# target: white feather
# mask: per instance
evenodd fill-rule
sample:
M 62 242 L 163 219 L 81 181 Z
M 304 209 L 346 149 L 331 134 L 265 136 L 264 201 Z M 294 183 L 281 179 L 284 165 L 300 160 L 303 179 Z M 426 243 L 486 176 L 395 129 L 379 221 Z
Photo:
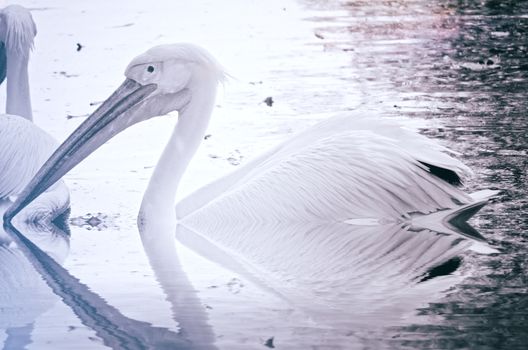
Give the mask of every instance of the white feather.
M 178 203 L 177 212 L 180 220 L 201 222 L 253 220 L 262 221 L 310 221 L 314 220 L 342 222 L 346 220 L 372 218 L 383 220 L 396 221 L 412 213 L 427 213 L 471 202 L 471 198 L 461 190 L 430 174 L 420 161 L 454 170 L 460 173 L 470 173 L 469 169 L 463 164 L 445 153 L 446 149 L 425 137 L 384 120 L 362 117 L 356 114 L 337 116 L 314 126 L 283 144 L 232 173 L 204 187 Z
M 30 180 L 58 146 L 58 142 L 54 140 L 51 136 L 31 122 L 19 116 L 7 115 L 0 115 L 0 200 L 12 200 L 17 197 Z M 69 205 L 69 193 L 65 184 L 62 180 L 51 187 L 29 206 L 24 211 L 24 220 L 29 221 L 44 219 L 61 212 Z
M 170 238 L 177 228 L 178 238 L 211 259 L 290 299 L 301 300 L 304 305 L 314 304 L 315 310 L 337 310 L 347 307 L 354 298 L 367 300 L 367 311 L 353 310 L 359 315 L 367 315 L 379 305 L 385 310 L 425 299 L 417 295 L 420 290 L 427 295 L 431 291 L 416 286 L 416 280 L 431 267 L 468 248 L 473 243 L 458 235 L 405 231 L 415 217 L 438 213 L 441 221 L 444 213 L 456 214 L 476 199 L 431 173 L 424 163 L 448 169 L 461 175 L 471 172 L 466 166 L 449 155 L 446 149 L 427 138 L 388 121 L 351 114 L 339 115 L 310 128 L 228 175 L 204 187 L 180 202 L 174 211 L 174 202 L 180 180 L 203 138 L 214 106 L 217 86 L 224 76 L 216 62 L 204 50 L 188 44 L 157 46 L 135 58 L 125 72 L 127 81 L 69 137 L 48 163 L 47 170 L 37 176 L 26 194 L 31 195 L 44 189 L 51 179 L 61 176 L 100 145 L 128 125 L 175 110 L 179 111 L 178 122 L 154 170 L 141 204 L 138 223 L 143 241 L 155 241 L 161 236 Z M 365 226 L 350 224 L 366 222 L 371 225 Z M 62 162 L 61 155 L 67 156 L 68 162 Z M 26 197 L 17 202 L 22 206 Z
M 18 56 L 25 56 L 29 55 L 29 51 L 33 48 L 33 44 L 34 38 L 38 31 L 29 11 L 23 7 L 18 5 L 11 5 L 4 8 L 0 12 L 0 25 L 5 32 L 5 36 L 3 40 L 8 51 L 10 51 Z
M 32 116 L 30 96 L 29 91 L 28 64 L 29 54 L 33 45 L 33 40 L 36 34 L 36 27 L 29 11 L 23 7 L 16 5 L 6 7 L 0 11 L 0 38 L 5 44 L 7 64 L 7 90 L 6 109 L 18 115 L 4 114 L 0 116 L 0 201 L 12 200 L 17 197 L 43 164 L 58 146 L 57 142 L 49 135 L 31 122 Z M 63 182 L 59 181 L 42 195 L 25 210 L 24 220 L 28 221 L 52 219 L 58 211 L 62 212 L 69 204 L 69 193 Z

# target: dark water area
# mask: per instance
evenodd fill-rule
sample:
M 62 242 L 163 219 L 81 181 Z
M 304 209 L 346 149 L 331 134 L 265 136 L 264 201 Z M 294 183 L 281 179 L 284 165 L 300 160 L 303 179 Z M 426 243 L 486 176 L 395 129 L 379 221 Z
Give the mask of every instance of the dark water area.
M 484 209 L 472 223 L 501 253 L 489 255 L 468 254 L 463 266 L 473 266 L 471 276 L 448 293 L 444 299 L 419 311 L 424 315 L 437 316 L 434 324 L 411 325 L 390 330 L 386 339 L 393 347 L 420 349 L 525 349 L 528 345 L 528 201 L 527 197 L 528 149 L 528 1 L 367 1 L 333 2 L 305 1 L 308 8 L 330 12 L 308 19 L 316 23 L 318 36 L 329 51 L 342 50 L 349 54 L 353 75 L 342 78 L 361 88 L 365 107 L 387 115 L 416 117 L 439 122 L 439 126 L 423 128 L 422 132 L 433 138 L 440 139 L 452 149 L 474 170 L 475 176 L 464 183 L 468 191 L 489 188 L 503 190 L 501 197 Z

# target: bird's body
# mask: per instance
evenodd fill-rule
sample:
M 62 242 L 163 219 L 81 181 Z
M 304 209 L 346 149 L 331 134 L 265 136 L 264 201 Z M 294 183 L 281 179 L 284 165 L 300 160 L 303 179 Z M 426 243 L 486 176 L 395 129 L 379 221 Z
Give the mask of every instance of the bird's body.
M 13 202 L 48 158 L 58 146 L 58 142 L 46 132 L 28 120 L 14 115 L 2 114 L 0 118 L 0 202 Z M 65 211 L 69 204 L 69 193 L 64 181 L 60 181 L 46 191 L 24 211 L 24 221 L 33 221 L 52 220 L 58 215 Z
M 357 114 L 341 114 L 313 126 L 232 173 L 204 187 L 178 203 L 177 212 L 180 220 L 206 223 L 218 221 L 222 222 L 242 220 L 273 222 L 376 222 L 383 223 L 404 221 L 414 214 L 428 214 L 441 209 L 450 209 L 474 201 L 471 197 L 439 176 L 431 174 L 428 167 L 446 168 L 460 174 L 470 173 L 469 169 L 462 163 L 446 154 L 447 150 L 425 137 L 385 120 L 363 117 Z
M 58 146 L 58 142 L 43 130 L 32 123 L 32 113 L 29 89 L 28 66 L 29 56 L 37 30 L 29 11 L 21 6 L 12 5 L 0 10 L 0 72 L 0 76 L 7 79 L 6 114 L 0 114 L 0 201 L 7 202 L 17 197 L 42 165 Z M 25 220 L 48 220 L 61 213 L 68 207 L 69 199 L 68 191 L 63 182 L 59 182 L 53 186 L 25 211 Z
M 190 44 L 156 46 L 134 59 L 125 72 L 127 79 L 95 112 L 76 129 L 45 163 L 3 217 L 7 222 L 78 163 L 109 139 L 133 124 L 175 110 L 179 111 L 178 122 L 154 170 L 141 204 L 138 225 L 145 248 L 156 242 L 168 248 L 174 234 L 184 244 L 224 267 L 236 272 L 284 299 L 306 305 L 326 322 L 344 311 L 346 320 L 355 315 L 354 299 L 366 300 L 369 306 L 356 314 L 377 319 L 388 310 L 416 308 L 416 301 L 433 294 L 432 290 L 418 283 L 429 270 L 467 249 L 476 241 L 486 240 L 473 229 L 464 231 L 460 225 L 489 201 L 492 191 L 470 196 L 454 185 L 470 169 L 449 155 L 446 149 L 425 137 L 387 121 L 344 114 L 315 125 L 228 175 L 202 188 L 175 205 L 175 198 L 180 180 L 203 138 L 214 106 L 217 86 L 224 77 L 224 71 L 205 50 Z M 165 261 L 157 254 L 153 254 L 156 265 Z M 373 294 L 371 288 L 379 289 L 380 284 L 386 287 Z
M 180 113 L 175 129 L 153 173 L 143 199 L 138 220 L 140 230 L 157 232 L 148 228 L 154 226 L 164 229 L 174 227 L 165 222 L 196 223 L 210 226 L 248 221 L 270 224 L 287 222 L 388 223 L 407 223 L 412 226 L 415 217 L 422 223 L 428 223 L 427 217 L 446 224 L 467 219 L 488 201 L 487 195 L 476 199 L 453 185 L 470 169 L 446 153 L 446 149 L 418 134 L 377 118 L 359 118 L 354 115 L 340 115 L 314 126 L 232 173 L 206 186 L 183 200 L 174 209 L 175 195 L 181 178 L 205 134 L 214 105 L 217 86 L 225 77 L 224 71 L 205 50 L 190 44 L 175 44 L 154 47 L 131 61 L 125 73 L 127 79 L 59 148 L 43 166 L 6 214 L 8 220 L 88 155 L 113 136 L 135 123 L 176 110 Z

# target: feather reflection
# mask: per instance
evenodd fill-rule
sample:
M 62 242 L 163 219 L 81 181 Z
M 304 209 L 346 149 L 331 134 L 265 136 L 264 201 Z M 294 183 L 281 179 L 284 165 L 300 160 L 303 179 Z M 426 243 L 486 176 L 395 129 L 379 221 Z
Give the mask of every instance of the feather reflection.
M 460 263 L 459 256 L 469 249 L 487 244 L 471 239 L 471 235 L 440 233 L 424 229 L 416 230 L 397 224 L 365 226 L 331 222 L 286 224 L 261 222 L 236 225 L 227 225 L 196 222 L 194 227 L 179 225 L 177 229 L 177 239 L 186 246 L 208 259 L 242 276 L 263 289 L 281 297 L 294 309 L 302 311 L 319 324 L 339 328 L 351 326 L 358 327 L 374 327 L 400 324 L 415 313 L 416 309 L 442 296 L 444 291 L 451 287 L 463 278 L 460 273 L 452 273 Z

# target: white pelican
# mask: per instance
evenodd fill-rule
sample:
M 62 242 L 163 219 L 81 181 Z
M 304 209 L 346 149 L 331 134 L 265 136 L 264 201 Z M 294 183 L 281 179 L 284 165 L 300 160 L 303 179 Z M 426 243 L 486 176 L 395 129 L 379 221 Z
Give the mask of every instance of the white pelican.
M 32 123 L 32 112 L 29 87 L 28 68 L 29 55 L 33 45 L 33 41 L 36 34 L 36 26 L 29 11 L 23 7 L 16 5 L 12 5 L 0 10 L 0 82 L 7 77 L 6 114 L 0 115 L 0 202 L 14 199 L 28 183 L 40 167 L 58 146 L 58 142 L 41 129 Z M 25 220 L 33 220 L 52 219 L 68 207 L 69 198 L 68 190 L 61 180 L 51 188 L 25 211 L 27 214 Z
M 385 121 L 348 115 L 339 115 L 308 129 L 228 175 L 204 187 L 180 202 L 174 211 L 175 194 L 181 177 L 202 140 L 213 109 L 217 86 L 225 77 L 223 69 L 207 51 L 192 44 L 181 43 L 154 47 L 132 60 L 125 72 L 126 80 L 95 112 L 76 129 L 42 167 L 4 216 L 9 220 L 41 193 L 52 185 L 74 166 L 105 142 L 132 124 L 176 110 L 180 113 L 175 129 L 154 171 L 143 199 L 138 219 L 140 227 L 154 223 L 149 218 L 160 217 L 159 213 L 179 218 L 179 222 L 263 221 L 268 222 L 301 221 L 317 221 L 356 223 L 427 222 L 427 218 L 450 223 L 466 219 L 486 203 L 492 191 L 485 191 L 473 196 L 465 193 L 452 184 L 460 181 L 460 175 L 469 172 L 467 166 L 445 153 L 446 149 L 425 137 Z
M 29 53 L 33 46 L 33 41 L 37 32 L 36 26 L 28 9 L 18 5 L 11 5 L 4 8 L 0 11 L 0 39 L 1 43 L 0 56 L 0 83 L 7 77 L 8 82 L 7 89 L 6 113 L 21 116 L 32 121 L 32 112 L 31 108 L 28 69 Z

